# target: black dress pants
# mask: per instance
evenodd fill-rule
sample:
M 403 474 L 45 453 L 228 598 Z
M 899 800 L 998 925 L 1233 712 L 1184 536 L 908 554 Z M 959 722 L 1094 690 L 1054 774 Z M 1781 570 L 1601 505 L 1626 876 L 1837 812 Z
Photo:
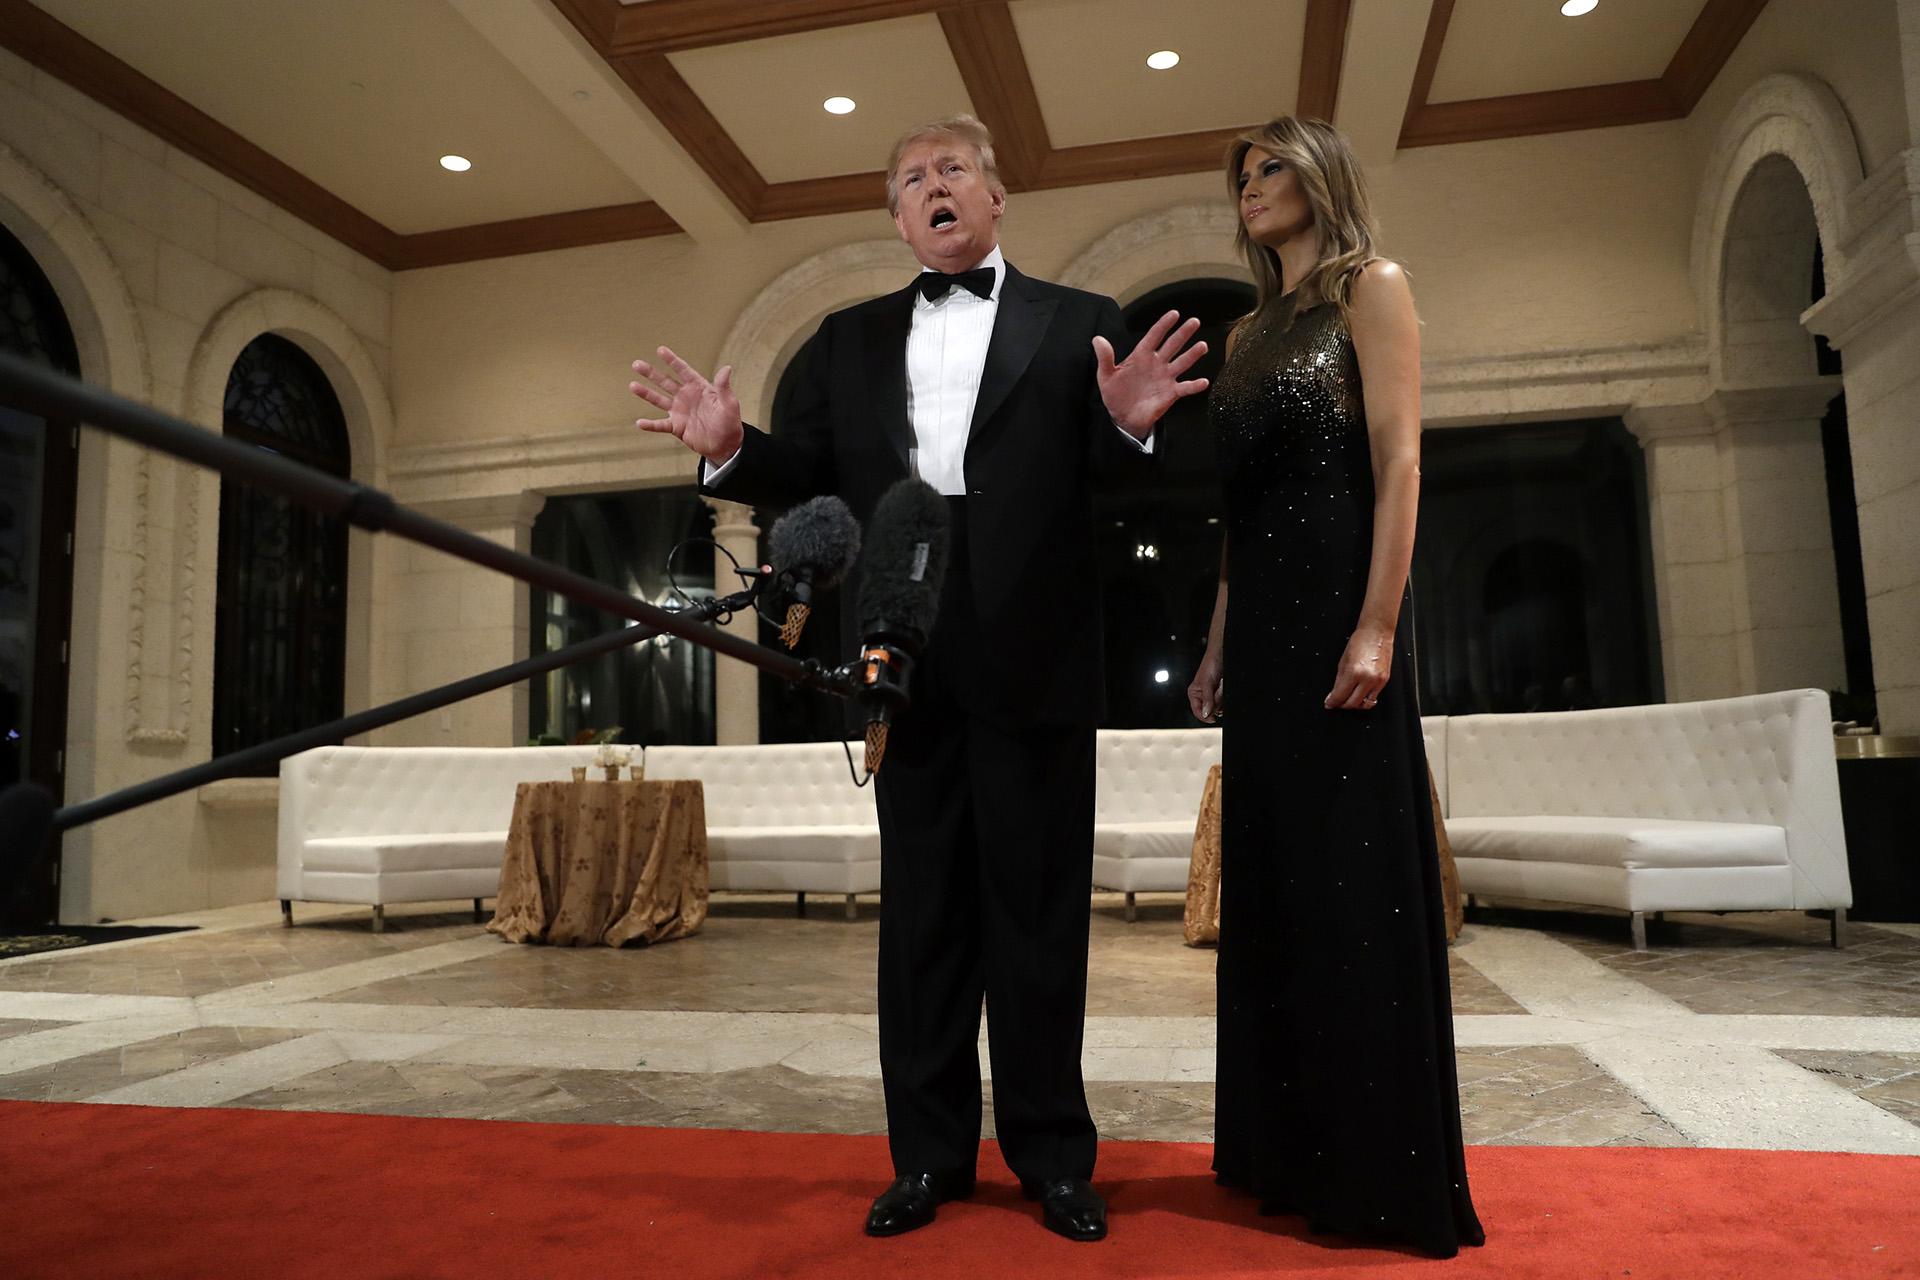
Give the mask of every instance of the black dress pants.
M 937 625 L 911 681 L 912 706 L 894 725 L 876 788 L 882 843 L 882 893 L 878 991 L 881 1060 L 892 1157 L 897 1173 L 973 1171 L 981 1133 L 981 1075 L 976 1044 L 985 997 L 997 1136 L 1009 1168 L 1024 1182 L 1093 1175 L 1096 1140 L 1081 1073 L 1091 883 L 1095 727 L 1011 724 L 970 710 L 977 684 L 1019 654 L 983 651 L 973 610 L 963 500 L 956 499 L 950 564 Z

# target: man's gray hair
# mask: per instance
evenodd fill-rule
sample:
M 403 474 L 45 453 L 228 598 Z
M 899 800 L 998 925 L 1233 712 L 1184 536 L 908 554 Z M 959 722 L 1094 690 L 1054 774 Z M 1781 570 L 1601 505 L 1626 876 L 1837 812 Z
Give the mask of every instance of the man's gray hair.
M 962 113 L 917 126 L 902 134 L 893 147 L 887 169 L 887 205 L 890 214 L 898 212 L 899 194 L 898 169 L 902 156 L 915 145 L 934 140 L 955 140 L 971 146 L 979 156 L 982 173 L 994 193 L 1005 195 L 1005 188 L 999 177 L 991 134 L 984 124 L 971 114 Z

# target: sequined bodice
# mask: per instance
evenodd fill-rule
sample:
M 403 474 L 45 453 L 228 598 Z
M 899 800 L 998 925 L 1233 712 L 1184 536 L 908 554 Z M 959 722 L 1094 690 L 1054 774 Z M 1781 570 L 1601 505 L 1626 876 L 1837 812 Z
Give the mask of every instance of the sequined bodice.
M 1284 324 L 1284 307 L 1275 306 L 1248 326 L 1212 388 L 1208 411 L 1231 522 L 1249 520 L 1278 493 L 1307 489 L 1320 496 L 1371 496 L 1372 476 L 1360 375 L 1353 345 L 1337 305 L 1315 307 Z

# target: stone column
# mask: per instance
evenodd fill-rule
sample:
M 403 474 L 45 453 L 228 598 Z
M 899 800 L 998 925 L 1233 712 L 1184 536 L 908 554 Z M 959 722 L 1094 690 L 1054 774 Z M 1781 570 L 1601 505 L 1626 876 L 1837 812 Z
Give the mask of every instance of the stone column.
M 1737 634 L 1749 692 L 1808 687 L 1832 690 L 1845 684 L 1846 670 L 1820 421 L 1840 389 L 1838 378 L 1810 378 L 1791 385 L 1720 391 L 1710 399 L 1710 410 L 1718 424 L 1724 474 L 1728 551 L 1744 606 L 1744 625 Z
M 1878 709 L 1883 732 L 1920 735 L 1920 362 L 1914 354 L 1920 351 L 1920 149 L 1910 149 L 1886 164 L 1847 198 L 1851 217 L 1844 275 L 1829 279 L 1828 295 L 1806 312 L 1806 327 L 1827 337 L 1842 354 Z M 1913 0 L 1901 0 L 1902 37 L 1911 43 L 1920 23 Z
M 759 742 L 759 671 L 735 658 L 715 655 L 715 715 L 716 743 L 727 745 L 747 745 Z M 758 563 L 758 529 L 749 506 L 703 496 L 715 515 L 714 541 L 744 567 Z M 737 589 L 740 581 L 733 576 L 733 564 L 724 554 L 714 553 L 715 590 L 722 595 Z M 758 641 L 757 618 L 751 611 L 737 614 L 725 629 L 750 641 Z
M 1665 691 L 1669 701 L 1686 701 L 1737 695 L 1748 687 L 1741 670 L 1735 611 L 1736 579 L 1728 559 L 1727 524 L 1716 426 L 1704 403 L 1634 408 L 1623 419 L 1644 448 L 1646 466 L 1651 543 Z
M 408 542 L 391 558 L 392 574 L 376 595 L 375 606 L 386 613 L 391 658 L 400 668 L 391 686 L 403 693 L 417 692 L 522 659 L 530 654 L 530 589 L 517 579 Z M 524 743 L 528 732 L 528 693 L 525 681 L 389 727 L 375 738 L 379 745 L 512 746 Z M 545 503 L 545 494 L 522 493 L 415 503 L 415 509 L 521 552 L 530 552 L 532 522 Z
M 1648 407 L 1629 411 L 1625 421 L 1646 450 L 1650 518 L 1667 697 L 1681 701 L 1798 687 L 1836 688 L 1845 681 L 1845 667 L 1819 422 L 1838 389 L 1837 380 L 1811 378 L 1784 386 L 1721 391 L 1694 405 Z

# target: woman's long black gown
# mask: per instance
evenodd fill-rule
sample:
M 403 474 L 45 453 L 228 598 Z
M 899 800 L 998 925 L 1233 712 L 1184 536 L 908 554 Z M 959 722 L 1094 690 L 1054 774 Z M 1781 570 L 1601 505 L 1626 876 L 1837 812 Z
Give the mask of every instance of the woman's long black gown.
M 1228 534 L 1227 697 L 1223 726 L 1223 815 L 1215 1169 L 1224 1183 L 1256 1192 L 1271 1211 L 1304 1215 L 1313 1229 L 1403 1243 L 1444 1256 L 1485 1239 L 1469 1196 L 1460 1125 L 1443 908 L 1408 625 L 1397 631 L 1391 678 L 1373 711 L 1329 711 L 1323 707 L 1367 589 L 1375 492 L 1358 362 L 1338 307 L 1324 304 L 1288 321 L 1290 302 L 1281 298 L 1250 324 L 1212 389 L 1209 411 L 1223 483 Z

